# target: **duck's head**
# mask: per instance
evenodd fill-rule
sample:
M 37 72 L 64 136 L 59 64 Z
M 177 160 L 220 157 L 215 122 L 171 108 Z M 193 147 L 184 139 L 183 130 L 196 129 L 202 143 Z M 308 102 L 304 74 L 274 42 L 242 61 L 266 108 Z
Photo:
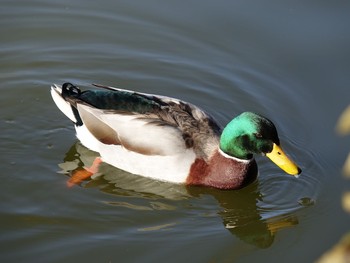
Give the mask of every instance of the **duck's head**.
M 244 112 L 232 120 L 224 129 L 220 139 L 220 149 L 225 153 L 231 156 L 241 159 L 251 159 L 254 154 L 261 154 L 265 155 L 288 174 L 297 175 L 301 173 L 301 169 L 292 161 L 287 156 L 281 148 L 276 128 L 270 120 L 260 115 L 250 112 Z

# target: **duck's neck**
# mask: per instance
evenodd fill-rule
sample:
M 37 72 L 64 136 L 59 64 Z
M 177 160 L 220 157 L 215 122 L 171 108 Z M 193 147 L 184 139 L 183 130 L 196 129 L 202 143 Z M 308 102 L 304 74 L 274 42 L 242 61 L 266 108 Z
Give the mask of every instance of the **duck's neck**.
M 223 140 L 221 138 L 220 142 L 220 146 L 219 150 L 223 153 L 230 157 L 235 158 L 238 160 L 249 160 L 253 158 L 253 154 L 246 151 L 244 142 L 241 141 L 241 138 L 237 138 L 239 139 L 233 141 L 233 140 L 229 143 L 227 143 Z
M 217 150 L 219 154 L 227 159 L 229 159 L 234 160 L 238 162 L 245 163 L 250 162 L 252 159 L 252 155 L 246 156 L 248 155 L 242 155 L 246 158 L 240 157 L 235 157 L 238 156 L 242 156 L 238 154 L 234 155 L 231 155 L 226 153 L 222 150 L 219 147 L 218 150 Z
M 256 177 L 257 173 L 257 167 L 256 163 L 254 159 L 244 160 L 228 155 L 218 148 L 207 163 L 204 159 L 196 159 L 194 163 L 192 164 L 189 175 L 187 179 L 187 184 L 194 185 L 202 185 L 209 186 L 222 189 L 236 189 L 241 188 L 253 181 Z
M 225 153 L 236 158 L 248 160 L 252 158 L 253 149 L 251 149 L 252 143 L 252 139 L 250 134 L 255 133 L 252 131 L 256 130 L 254 123 L 240 115 L 229 122 L 223 130 L 220 139 L 220 149 Z

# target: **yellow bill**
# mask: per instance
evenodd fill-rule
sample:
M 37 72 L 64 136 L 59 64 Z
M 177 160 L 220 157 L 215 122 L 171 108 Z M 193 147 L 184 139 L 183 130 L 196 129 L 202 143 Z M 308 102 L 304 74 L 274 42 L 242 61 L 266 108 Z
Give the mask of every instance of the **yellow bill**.
M 269 153 L 266 154 L 267 157 L 283 170 L 287 173 L 290 174 L 297 176 L 301 173 L 301 169 L 291 160 L 289 158 L 284 152 L 281 147 L 274 143 L 273 146 L 273 150 Z

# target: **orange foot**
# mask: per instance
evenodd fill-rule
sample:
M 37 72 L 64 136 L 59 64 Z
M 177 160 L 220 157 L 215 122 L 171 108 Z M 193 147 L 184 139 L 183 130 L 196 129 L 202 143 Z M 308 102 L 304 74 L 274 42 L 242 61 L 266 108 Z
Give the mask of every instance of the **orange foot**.
M 101 163 L 102 163 L 102 158 L 100 157 L 96 157 L 91 167 L 84 168 L 75 170 L 72 175 L 70 179 L 67 182 L 67 186 L 70 187 L 74 186 L 74 185 L 78 184 L 84 180 L 91 177 L 93 175 L 98 172 L 98 169 Z

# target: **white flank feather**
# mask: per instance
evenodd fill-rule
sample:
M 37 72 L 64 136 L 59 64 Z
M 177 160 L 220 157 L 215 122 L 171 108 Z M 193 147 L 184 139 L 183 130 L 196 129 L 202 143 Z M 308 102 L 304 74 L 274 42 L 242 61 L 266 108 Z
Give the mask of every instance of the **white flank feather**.
M 104 113 L 104 111 L 84 105 L 78 103 L 78 112 L 87 112 L 114 130 L 118 135 L 120 141 L 137 146 L 138 147 L 155 149 L 164 155 L 173 155 L 183 153 L 186 148 L 186 146 L 180 130 L 172 126 L 160 126 L 149 124 L 146 120 L 138 119 L 139 115 L 124 115 L 112 113 L 113 114 Z M 84 123 L 84 113 L 81 116 Z
M 94 151 L 99 152 L 104 162 L 108 163 L 111 165 L 134 174 L 140 175 L 158 180 L 176 183 L 182 183 L 186 182 L 190 168 L 196 157 L 192 149 L 186 149 L 180 153 L 168 156 L 154 155 L 143 155 L 126 149 L 120 145 L 107 145 L 102 143 L 95 138 L 84 125 L 82 126 L 76 127 L 77 136 L 84 146 Z

